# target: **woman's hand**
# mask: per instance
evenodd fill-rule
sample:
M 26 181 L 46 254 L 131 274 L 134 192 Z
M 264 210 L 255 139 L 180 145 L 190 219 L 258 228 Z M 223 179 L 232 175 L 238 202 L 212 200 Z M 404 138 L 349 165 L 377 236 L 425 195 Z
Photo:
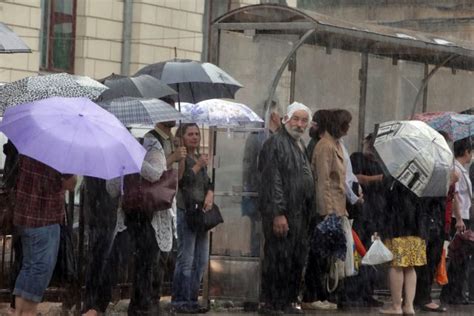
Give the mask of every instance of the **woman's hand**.
M 202 168 L 207 166 L 209 162 L 209 158 L 208 154 L 201 154 L 197 162 L 198 165 Z
M 214 195 L 213 191 L 208 191 L 205 197 L 203 207 L 204 211 L 208 211 L 211 210 L 214 203 Z

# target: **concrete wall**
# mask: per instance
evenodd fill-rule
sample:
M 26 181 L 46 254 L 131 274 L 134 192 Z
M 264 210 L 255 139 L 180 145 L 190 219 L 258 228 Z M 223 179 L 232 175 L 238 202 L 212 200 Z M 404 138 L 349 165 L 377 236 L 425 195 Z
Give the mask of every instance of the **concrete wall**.
M 132 35 L 133 40 L 132 44 L 131 71 L 132 74 L 144 66 L 151 63 L 167 60 L 175 57 L 175 52 L 174 48 L 176 47 L 177 57 L 197 60 L 201 60 L 201 55 L 203 40 L 202 30 L 203 26 L 204 0 L 138 0 L 134 2 L 134 9 Z
M 77 0 L 76 40 L 75 59 L 75 73 L 89 76 L 93 78 L 101 78 L 113 73 L 120 73 L 121 60 L 123 17 L 123 1 L 111 0 Z
M 16 80 L 37 73 L 39 66 L 40 55 L 39 50 L 39 39 L 41 23 L 41 12 L 39 0 L 5 0 L 0 2 L 0 20 L 11 28 L 14 32 L 18 34 L 27 45 L 31 48 L 33 52 L 29 54 L 0 54 L 0 82 L 7 82 Z

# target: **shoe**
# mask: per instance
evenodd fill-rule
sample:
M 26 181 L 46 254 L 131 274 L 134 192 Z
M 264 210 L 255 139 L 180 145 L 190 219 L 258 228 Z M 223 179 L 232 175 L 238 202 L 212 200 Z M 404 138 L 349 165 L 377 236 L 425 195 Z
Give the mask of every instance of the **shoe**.
M 181 306 L 177 307 L 174 306 L 170 308 L 170 313 L 173 314 L 197 314 L 198 312 L 198 308 L 193 308 L 186 306 Z
M 268 304 L 263 304 L 258 310 L 258 314 L 264 315 L 279 316 L 284 314 L 285 313 L 281 310 L 276 309 L 272 306 Z
M 319 301 L 315 301 L 313 302 L 304 302 L 301 304 L 301 308 L 304 310 L 327 310 L 331 309 L 328 304 L 323 303 L 325 302 Z M 337 309 L 337 306 L 336 307 Z
M 335 310 L 337 309 L 337 304 L 330 302 L 327 300 L 321 302 L 328 308 L 326 309 Z
M 283 310 L 284 314 L 295 314 L 299 315 L 304 314 L 304 312 L 303 310 L 292 305 L 285 306 Z

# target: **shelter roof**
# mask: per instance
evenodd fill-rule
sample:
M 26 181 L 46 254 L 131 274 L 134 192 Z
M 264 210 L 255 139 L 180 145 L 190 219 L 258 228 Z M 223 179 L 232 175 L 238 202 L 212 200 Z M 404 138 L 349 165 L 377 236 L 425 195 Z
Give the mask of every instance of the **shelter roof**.
M 376 55 L 393 58 L 437 65 L 451 57 L 445 66 L 457 69 L 474 70 L 474 44 L 463 40 L 443 37 L 439 35 L 367 23 L 358 23 L 316 13 L 312 11 L 306 11 L 280 5 L 268 4 L 263 4 L 243 7 L 229 12 L 214 21 L 213 25 L 221 29 L 237 31 L 254 30 L 258 33 L 287 34 L 304 34 L 307 30 L 316 29 L 307 43 L 357 52 L 365 52 Z

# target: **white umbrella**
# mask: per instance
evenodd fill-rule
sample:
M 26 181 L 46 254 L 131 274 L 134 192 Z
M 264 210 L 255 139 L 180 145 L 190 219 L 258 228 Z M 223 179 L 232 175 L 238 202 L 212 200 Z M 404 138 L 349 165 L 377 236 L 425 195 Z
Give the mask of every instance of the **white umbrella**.
M 187 103 L 181 103 L 181 112 L 189 119 L 185 121 L 212 126 L 223 127 L 238 126 L 241 124 L 256 122 L 263 122 L 263 120 L 252 110 L 246 105 L 232 101 L 220 99 L 209 99 L 195 104 Z
M 393 177 L 413 192 L 420 197 L 427 197 L 446 196 L 448 190 L 450 174 L 453 166 L 453 155 L 443 136 L 425 123 L 420 121 L 393 121 L 380 124 L 376 129 L 376 137 L 374 142 L 374 146 L 378 155 L 382 161 L 387 172 Z

